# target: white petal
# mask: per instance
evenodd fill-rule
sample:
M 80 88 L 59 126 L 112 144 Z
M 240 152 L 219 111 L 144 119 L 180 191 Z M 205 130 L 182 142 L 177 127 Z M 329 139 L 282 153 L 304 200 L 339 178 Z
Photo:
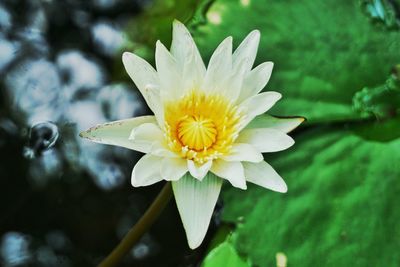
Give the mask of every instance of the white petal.
M 246 67 L 246 62 L 242 62 L 238 67 L 237 69 L 232 71 L 232 73 L 230 77 L 226 82 L 225 88 L 221 89 L 220 91 L 228 97 L 232 102 L 236 102 L 240 96 L 243 83 L 245 77 Z
M 197 48 L 193 46 L 190 50 L 188 55 L 184 63 L 183 68 L 183 72 L 182 77 L 185 77 L 182 80 L 182 94 L 185 94 L 186 92 L 195 88 L 200 88 L 203 82 L 205 76 L 206 70 L 202 59 L 198 57 L 196 52 Z
M 178 181 L 173 181 L 172 184 L 174 194 L 176 202 L 184 227 L 190 248 L 193 249 L 197 248 L 202 242 L 206 234 L 211 218 L 214 209 L 219 195 L 222 183 L 222 180 L 211 173 L 209 173 L 201 182 L 187 174 Z
M 273 129 L 269 128 L 261 128 L 257 129 L 246 129 L 241 132 L 237 140 L 237 142 L 249 144 L 253 146 L 259 151 L 263 153 L 266 152 L 274 152 L 284 150 L 290 147 L 294 144 L 294 140 L 289 136 L 285 133 L 278 130 Z
M 241 162 L 231 162 L 220 160 L 214 160 L 213 163 L 211 170 L 214 174 L 221 178 L 223 178 L 229 181 L 232 185 L 233 186 L 241 189 L 245 189 L 247 188 L 244 174 L 244 170 L 243 166 Z
M 224 39 L 214 52 L 210 59 L 206 73 L 204 84 L 202 85 L 202 89 L 207 92 L 217 91 L 220 90 L 225 89 L 225 85 L 226 81 L 230 78 L 231 73 L 232 59 L 232 37 L 228 37 Z
M 161 170 L 160 168 L 161 175 L 164 180 L 175 181 L 180 179 L 188 170 L 186 160 L 182 158 L 163 158 L 161 164 Z
M 280 176 L 269 164 L 264 161 L 257 163 L 243 163 L 244 168 L 245 172 L 245 176 L 247 181 L 258 185 L 271 190 L 283 193 L 287 192 L 287 186 L 283 179 Z
M 242 123 L 241 127 L 243 128 L 255 117 L 266 112 L 268 110 L 281 98 L 281 94 L 277 92 L 265 92 L 256 95 L 248 99 L 240 104 L 239 107 L 240 110 L 246 113 L 246 118 L 240 123 Z
M 273 63 L 271 62 L 264 62 L 248 73 L 244 80 L 241 92 L 239 99 L 239 103 L 240 102 L 248 98 L 257 94 L 265 87 L 269 80 L 270 79 L 273 67 Z
M 134 128 L 131 132 L 129 139 L 136 147 L 141 148 L 140 152 L 149 153 L 152 151 L 155 146 L 160 146 L 160 145 L 163 140 L 163 133 L 156 123 L 144 123 Z
M 177 63 L 175 59 L 160 41 L 157 41 L 156 46 L 156 63 L 157 71 L 159 76 L 160 84 L 160 94 L 162 99 L 169 98 L 176 98 L 180 96 L 181 92 L 181 76 L 177 66 Z
M 221 159 L 225 160 L 226 161 L 244 161 L 255 162 L 259 162 L 263 160 L 263 156 L 262 155 L 256 148 L 251 145 L 242 143 L 234 143 L 232 147 L 230 153 L 230 154 L 222 156 Z
M 153 88 L 158 88 L 159 84 L 159 80 L 157 72 L 155 70 L 148 62 L 132 53 L 126 52 L 122 55 L 122 60 L 126 70 L 131 79 L 132 79 L 140 91 L 146 101 L 147 104 L 150 108 L 156 115 L 160 113 L 159 111 L 160 107 L 159 102 L 159 97 L 154 97 L 154 95 L 158 96 L 159 95 L 158 91 L 153 93 L 153 97 L 151 99 L 145 89 L 150 86 Z
M 261 128 L 270 128 L 278 130 L 287 133 L 293 130 L 297 127 L 303 122 L 305 121 L 305 118 L 301 117 L 288 117 L 286 118 L 274 117 L 267 114 L 263 114 L 262 116 L 259 116 L 253 119 L 246 127 L 246 129 Z
M 193 62 L 196 62 L 198 68 L 201 73 L 202 71 L 204 76 L 206 69 L 200 54 L 194 41 L 190 33 L 183 23 L 182 23 L 174 19 L 173 26 L 173 33 L 171 47 L 171 53 L 175 58 L 178 64 L 179 64 L 183 67 L 188 58 L 193 57 Z
M 187 160 L 187 166 L 189 171 L 191 175 L 197 179 L 201 180 L 205 177 L 207 173 L 210 169 L 212 165 L 212 161 L 209 161 L 205 163 L 202 165 L 200 165 L 191 160 Z
M 134 187 L 146 186 L 153 184 L 162 180 L 160 173 L 160 169 L 158 165 L 161 163 L 162 158 L 148 154 L 146 154 L 140 159 L 134 167 L 131 178 L 131 182 Z
M 129 141 L 129 137 L 133 129 L 138 126 L 145 123 L 156 123 L 156 120 L 154 116 L 144 116 L 123 120 L 107 123 L 93 127 L 85 131 L 80 133 L 80 137 L 86 138 L 94 142 L 124 147 L 142 152 L 145 152 L 142 146 L 139 146 L 130 140 Z
M 260 32 L 257 30 L 253 30 L 255 31 L 250 32 L 247 37 L 246 37 L 235 51 L 233 55 L 233 69 L 234 69 L 244 60 L 242 59 L 246 59 L 246 71 L 250 71 L 251 68 L 254 63 L 256 56 L 260 39 Z

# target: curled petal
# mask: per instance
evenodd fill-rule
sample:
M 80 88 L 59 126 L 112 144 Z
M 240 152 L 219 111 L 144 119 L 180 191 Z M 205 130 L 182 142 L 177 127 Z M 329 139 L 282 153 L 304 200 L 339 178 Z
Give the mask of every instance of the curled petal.
M 154 147 L 158 145 L 159 146 L 163 139 L 163 134 L 161 130 L 156 124 L 152 123 L 144 123 L 133 129 L 130 134 L 129 139 L 132 143 L 141 148 L 141 152 L 148 153 L 152 151 Z
M 245 175 L 247 181 L 263 187 L 277 192 L 286 193 L 287 191 L 287 186 L 283 179 L 280 176 L 269 164 L 264 161 L 257 163 L 249 163 L 247 162 L 243 163 Z
M 201 180 L 205 177 L 207 173 L 210 169 L 212 165 L 212 161 L 209 161 L 201 165 L 198 164 L 191 160 L 187 160 L 187 166 L 189 171 L 191 175 L 197 179 Z
M 246 118 L 240 123 L 242 123 L 241 127 L 243 128 L 253 119 L 257 116 L 266 112 L 267 111 L 282 97 L 280 93 L 276 92 L 265 92 L 256 95 L 250 98 L 243 102 L 239 105 L 239 109 L 246 113 Z
M 294 140 L 289 136 L 285 133 L 278 130 L 273 129 L 269 128 L 260 128 L 258 129 L 246 129 L 241 132 L 237 140 L 238 142 L 245 143 L 249 144 L 253 146 L 259 151 L 263 153 L 268 152 L 274 152 L 284 150 L 290 147 L 294 144 Z
M 162 180 L 160 173 L 160 168 L 156 166 L 159 165 L 162 158 L 148 154 L 146 154 L 139 160 L 133 169 L 131 178 L 131 182 L 134 187 L 146 186 L 153 184 Z
M 181 158 L 163 158 L 161 163 L 161 167 L 160 171 L 161 175 L 164 180 L 173 181 L 179 180 L 188 170 L 186 160 Z
M 230 154 L 222 156 L 221 159 L 225 160 L 226 161 L 242 161 L 255 162 L 259 162 L 263 160 L 263 157 L 261 153 L 256 148 L 251 145 L 243 143 L 237 143 L 233 145 L 231 149 Z
M 219 177 L 220 177 L 229 181 L 232 185 L 233 186 L 241 189 L 245 189 L 247 188 L 246 184 L 246 180 L 244 174 L 244 170 L 243 166 L 241 162 L 231 162 L 220 160 L 215 160 L 212 165 L 211 172 L 212 172 Z

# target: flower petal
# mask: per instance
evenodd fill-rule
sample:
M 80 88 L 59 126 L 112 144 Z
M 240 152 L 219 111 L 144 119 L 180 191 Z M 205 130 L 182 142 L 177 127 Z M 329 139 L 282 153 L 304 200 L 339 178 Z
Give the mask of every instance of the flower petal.
M 261 128 L 270 128 L 278 130 L 286 133 L 290 132 L 300 125 L 301 123 L 305 121 L 305 117 L 277 117 L 271 116 L 267 114 L 263 114 L 262 116 L 259 116 L 253 119 L 246 127 L 246 129 Z
M 133 169 L 131 178 L 131 182 L 134 187 L 146 186 L 153 184 L 162 180 L 160 173 L 160 168 L 155 166 L 161 162 L 162 158 L 148 154 L 146 154 L 137 162 Z
M 139 117 L 102 124 L 103 125 L 98 125 L 80 133 L 80 137 L 86 138 L 94 142 L 112 145 L 119 146 L 143 152 L 143 147 L 136 144 L 128 139 L 133 129 L 138 126 L 145 123 L 155 123 L 156 121 L 155 116 L 143 116 Z
M 201 181 L 206 175 L 207 173 L 210 169 L 212 165 L 212 161 L 211 160 L 207 162 L 202 165 L 198 165 L 198 164 L 191 160 L 187 160 L 187 166 L 189 171 L 192 176 Z
M 243 166 L 241 162 L 231 162 L 220 160 L 214 160 L 213 163 L 211 170 L 214 174 L 221 178 L 223 178 L 229 181 L 232 185 L 233 186 L 241 189 L 245 189 L 247 188 L 246 184 L 246 180 L 244 174 L 244 170 Z
M 232 147 L 230 153 L 230 154 L 222 156 L 221 159 L 225 160 L 226 161 L 244 161 L 255 162 L 259 162 L 263 160 L 263 156 L 262 155 L 256 148 L 251 145 L 242 143 L 234 143 Z
M 172 184 L 174 194 L 176 202 L 184 227 L 190 248 L 193 249 L 197 248 L 202 242 L 206 234 L 211 218 L 214 209 L 219 195 L 222 183 L 222 179 L 209 172 L 202 182 L 194 178 L 187 174 L 178 181 L 173 181 Z
M 177 20 L 174 20 L 173 25 L 173 30 L 171 48 L 171 53 L 175 58 L 178 64 L 183 68 L 188 58 L 193 58 L 192 61 L 196 63 L 199 71 L 203 73 L 203 77 L 204 76 L 206 69 L 200 54 L 194 41 L 190 33 L 183 23 Z
M 136 85 L 146 101 L 146 102 L 149 107 L 156 115 L 160 113 L 160 106 L 159 97 L 154 97 L 154 95 L 159 96 L 158 90 L 159 84 L 159 80 L 158 75 L 154 68 L 145 60 L 132 53 L 124 52 L 122 58 L 123 63 L 128 74 L 133 81 Z M 156 92 L 152 92 L 153 97 L 149 97 L 149 88 L 156 88 Z
M 237 66 L 244 60 L 242 59 L 246 59 L 246 71 L 250 71 L 251 68 L 254 63 L 256 56 L 260 39 L 260 32 L 257 30 L 252 30 L 254 31 L 250 32 L 235 51 L 233 55 L 233 69 L 237 68 Z
M 183 65 L 183 72 L 182 77 L 185 77 L 182 80 L 182 93 L 183 95 L 188 91 L 194 88 L 200 88 L 203 82 L 205 76 L 206 70 L 202 59 L 197 56 L 197 47 L 192 46 L 186 59 Z
M 246 113 L 246 117 L 242 122 L 241 128 L 243 128 L 255 117 L 266 112 L 268 110 L 281 98 L 281 94 L 277 92 L 265 92 L 256 95 L 250 98 L 243 102 L 239 105 L 239 109 Z
M 280 176 L 269 164 L 264 161 L 257 163 L 243 163 L 245 175 L 247 181 L 277 192 L 286 193 L 287 191 L 287 186 L 283 179 Z
M 246 69 L 246 62 L 242 61 L 244 62 L 241 62 L 237 68 L 237 69 L 233 70 L 231 75 L 229 79 L 226 82 L 225 88 L 221 90 L 220 90 L 222 94 L 226 95 L 232 102 L 236 102 L 238 99 L 241 93 L 242 87 L 244 81 Z
M 266 152 L 274 152 L 284 150 L 290 147 L 294 144 L 294 140 L 289 136 L 285 133 L 278 130 L 273 129 L 269 128 L 261 128 L 257 129 L 246 129 L 241 132 L 238 137 L 237 142 L 249 144 L 253 146 L 259 151 L 263 153 Z
M 161 167 L 160 171 L 161 175 L 164 180 L 173 181 L 179 180 L 188 170 L 186 160 L 182 158 L 163 158 L 161 163 Z
M 180 96 L 181 92 L 181 77 L 179 69 L 178 71 L 177 63 L 175 59 L 161 42 L 157 40 L 156 47 L 156 55 L 155 53 L 157 71 L 159 76 L 160 84 L 160 94 L 162 99 L 169 98 L 176 98 Z
M 144 153 L 150 153 L 153 149 L 153 147 L 158 145 L 162 142 L 163 138 L 163 134 L 161 130 L 156 124 L 152 123 L 144 123 L 134 128 L 131 132 L 129 139 L 136 147 L 140 148 L 140 151 Z
M 228 37 L 224 39 L 211 56 L 206 73 L 204 82 L 202 86 L 202 89 L 207 92 L 217 91 L 225 89 L 225 85 L 226 81 L 230 78 L 232 62 L 232 37 Z
M 273 67 L 273 63 L 271 62 L 264 62 L 248 73 L 244 80 L 240 96 L 239 97 L 239 102 L 240 102 L 248 98 L 257 94 L 265 87 L 269 80 L 270 79 Z

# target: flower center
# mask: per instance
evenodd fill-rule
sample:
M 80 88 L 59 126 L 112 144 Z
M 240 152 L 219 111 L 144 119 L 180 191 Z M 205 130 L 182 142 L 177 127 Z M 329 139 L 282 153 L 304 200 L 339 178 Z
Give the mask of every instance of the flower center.
M 205 148 L 209 148 L 216 140 L 217 134 L 217 130 L 215 125 L 213 121 L 204 117 L 200 115 L 198 116 L 188 116 L 180 121 L 177 128 L 178 137 L 182 144 L 193 150 L 200 151 Z
M 209 94 L 196 90 L 192 90 L 178 100 L 171 101 L 164 103 L 165 133 L 166 141 L 170 149 L 179 155 L 184 158 L 189 159 L 201 164 L 219 157 L 230 152 L 233 143 L 238 136 L 239 126 L 243 115 L 238 110 L 237 106 L 232 103 L 227 97 L 217 94 Z

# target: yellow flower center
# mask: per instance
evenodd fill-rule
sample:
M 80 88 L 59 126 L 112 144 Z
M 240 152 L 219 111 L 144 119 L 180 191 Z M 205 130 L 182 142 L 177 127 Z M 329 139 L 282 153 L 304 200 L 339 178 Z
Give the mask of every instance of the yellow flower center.
M 184 158 L 191 159 L 200 164 L 219 157 L 229 152 L 233 143 L 238 136 L 239 126 L 242 116 L 237 107 L 226 97 L 218 94 L 206 94 L 203 92 L 192 90 L 188 94 L 176 101 L 172 101 L 165 103 L 164 107 L 165 125 L 165 135 L 169 148 Z
M 214 123 L 211 119 L 205 118 L 201 116 L 188 116 L 183 118 L 178 125 L 177 129 L 178 133 L 178 137 L 182 144 L 187 145 L 191 149 L 199 151 L 205 148 L 209 148 L 216 140 L 217 130 Z

